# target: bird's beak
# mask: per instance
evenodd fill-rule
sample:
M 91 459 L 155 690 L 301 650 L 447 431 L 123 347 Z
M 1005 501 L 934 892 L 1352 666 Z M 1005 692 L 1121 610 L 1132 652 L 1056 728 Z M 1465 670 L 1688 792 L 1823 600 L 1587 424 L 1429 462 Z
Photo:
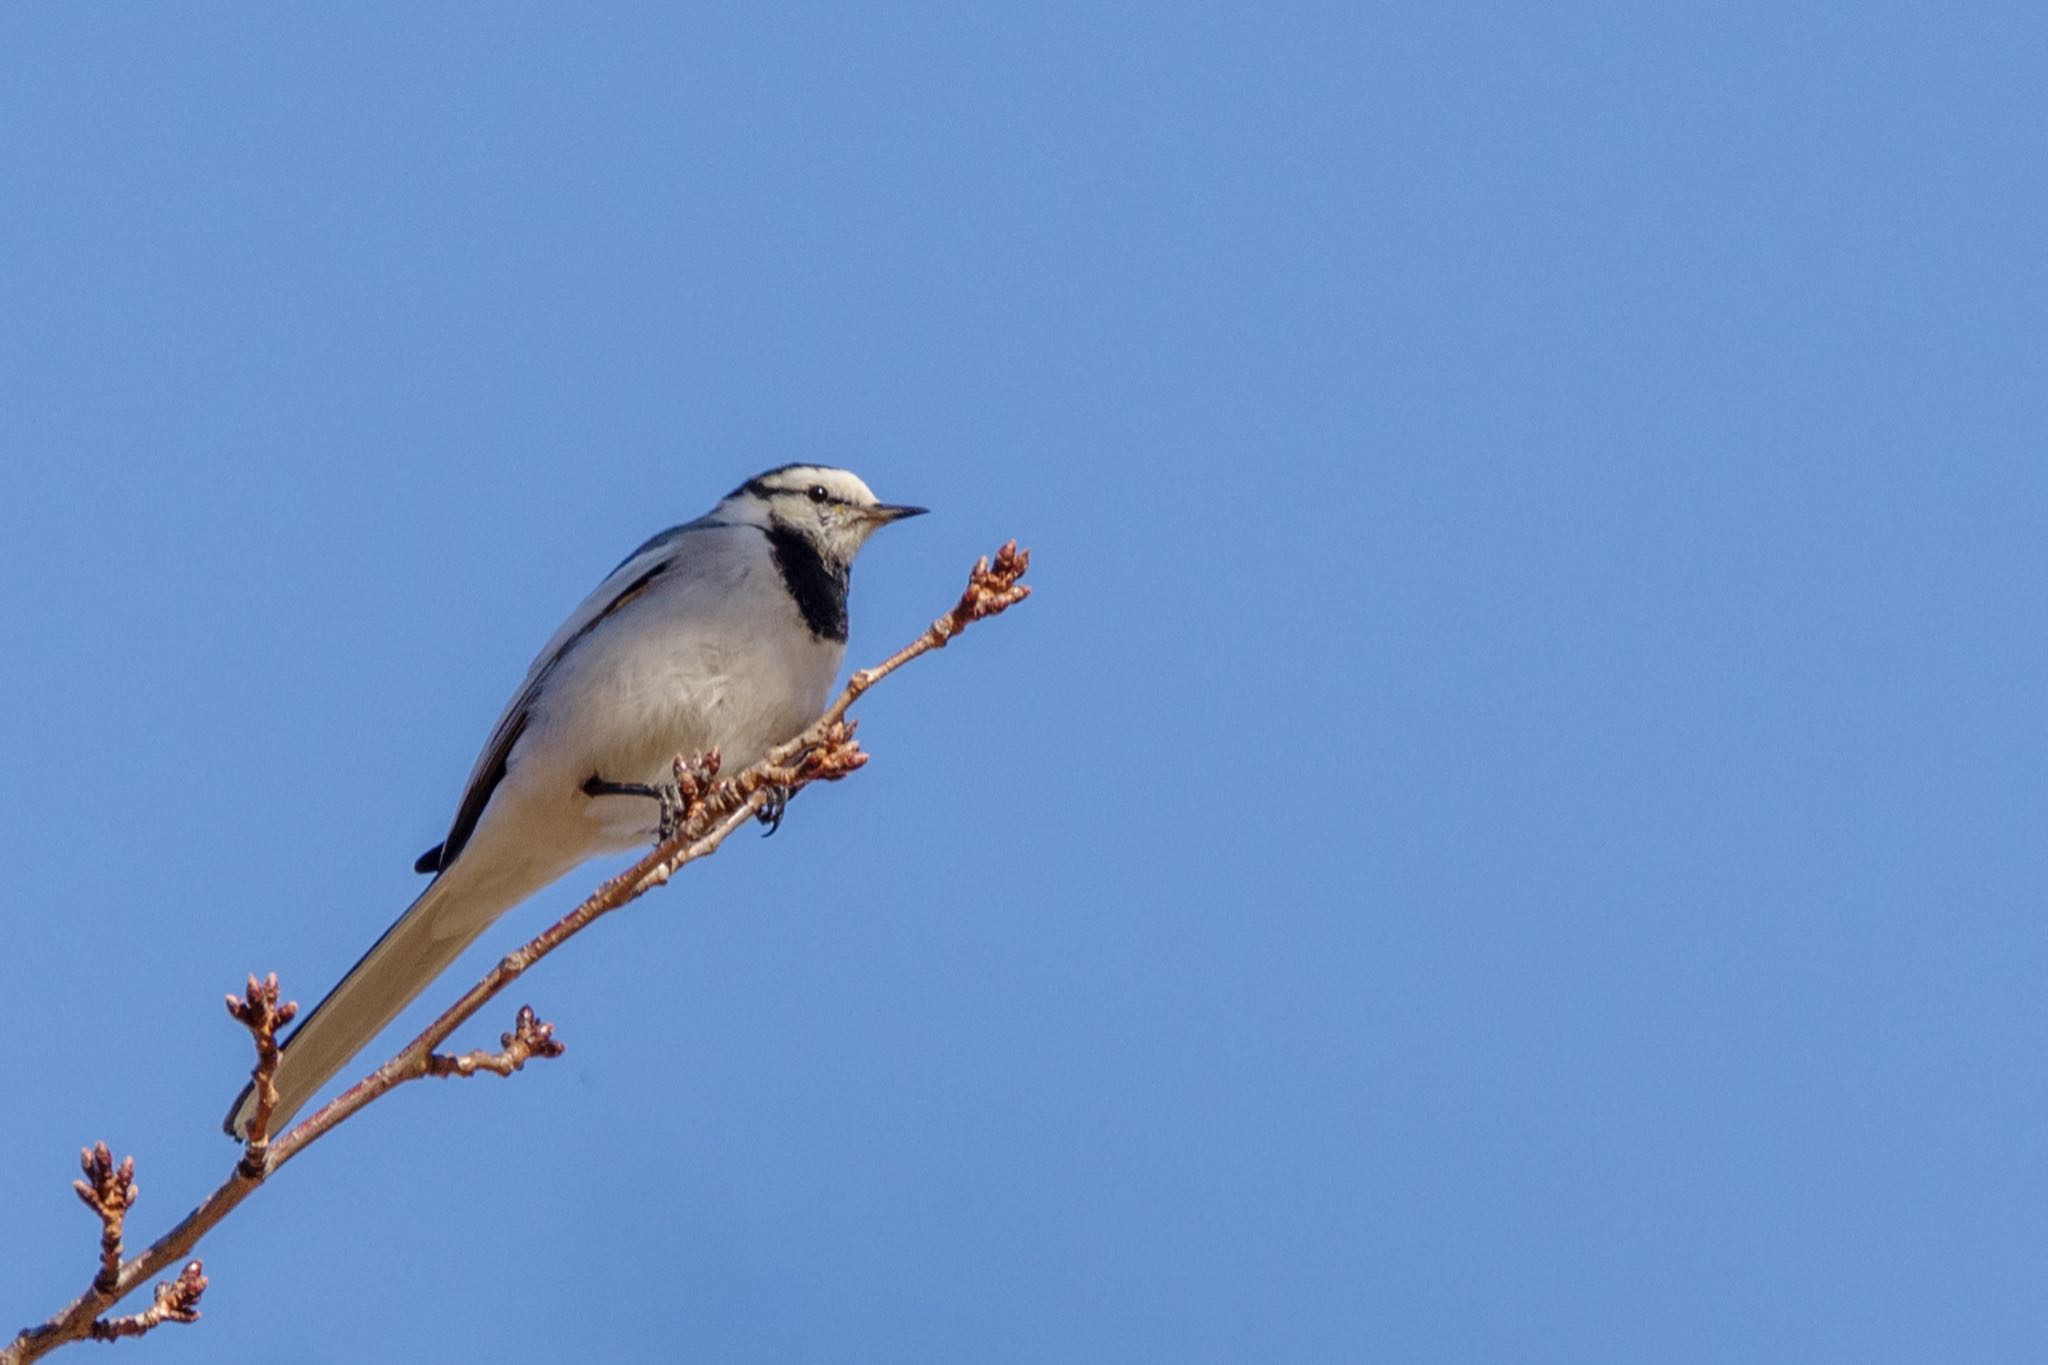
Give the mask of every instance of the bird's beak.
M 925 514 L 929 509 L 917 506 L 903 505 L 879 504 L 866 509 L 867 515 L 878 523 L 884 524 Z

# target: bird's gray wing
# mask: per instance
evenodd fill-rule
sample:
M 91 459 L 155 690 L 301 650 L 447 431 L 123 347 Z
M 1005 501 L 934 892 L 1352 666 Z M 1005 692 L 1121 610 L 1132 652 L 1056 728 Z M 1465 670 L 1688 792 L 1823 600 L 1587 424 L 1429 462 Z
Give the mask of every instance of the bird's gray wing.
M 508 767 L 513 750 L 527 727 L 534 705 L 552 672 L 584 636 L 643 592 L 675 565 L 678 542 L 689 533 L 724 524 L 704 517 L 658 534 L 629 555 L 571 614 L 534 659 L 522 685 L 499 718 L 470 775 L 446 839 L 416 859 L 415 871 L 434 874 L 449 868 L 473 834 Z

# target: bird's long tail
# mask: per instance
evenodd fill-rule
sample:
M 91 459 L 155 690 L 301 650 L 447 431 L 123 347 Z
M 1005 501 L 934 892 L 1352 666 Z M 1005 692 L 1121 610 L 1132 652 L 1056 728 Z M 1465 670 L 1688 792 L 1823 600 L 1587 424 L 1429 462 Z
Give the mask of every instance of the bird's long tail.
M 458 867 L 438 877 L 286 1039 L 275 1076 L 279 1099 L 268 1126 L 272 1135 L 282 1132 L 290 1119 L 497 918 L 550 877 L 509 886 L 504 878 L 472 879 Z M 253 1084 L 242 1089 L 224 1125 L 229 1135 L 242 1139 L 254 1110 Z

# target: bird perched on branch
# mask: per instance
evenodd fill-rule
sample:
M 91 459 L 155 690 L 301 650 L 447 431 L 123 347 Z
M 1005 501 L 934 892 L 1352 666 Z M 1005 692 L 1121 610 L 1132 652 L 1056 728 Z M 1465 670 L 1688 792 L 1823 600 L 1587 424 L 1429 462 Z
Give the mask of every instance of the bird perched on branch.
M 728 772 L 750 764 L 817 718 L 844 656 L 850 564 L 875 529 L 926 509 L 880 503 L 862 480 L 842 469 L 790 464 L 750 479 L 701 518 L 656 535 L 620 564 L 568 618 L 537 657 L 478 758 L 445 839 L 418 859 L 416 869 L 435 879 L 286 1041 L 275 1077 L 280 1099 L 270 1119 L 274 1133 L 501 914 L 589 858 L 647 843 L 656 833 L 659 792 L 677 755 L 720 749 Z M 244 1137 L 255 1104 L 246 1087 L 225 1121 L 229 1134 Z

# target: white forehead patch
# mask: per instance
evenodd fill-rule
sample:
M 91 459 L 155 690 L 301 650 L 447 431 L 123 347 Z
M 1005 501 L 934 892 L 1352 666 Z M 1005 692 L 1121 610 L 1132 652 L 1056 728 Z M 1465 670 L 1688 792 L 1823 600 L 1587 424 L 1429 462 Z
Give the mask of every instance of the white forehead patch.
M 851 471 L 827 466 L 791 465 L 769 471 L 752 479 L 738 491 L 764 497 L 779 494 L 805 495 L 814 487 L 823 487 L 830 499 L 860 506 L 874 506 L 878 500 L 865 483 Z

